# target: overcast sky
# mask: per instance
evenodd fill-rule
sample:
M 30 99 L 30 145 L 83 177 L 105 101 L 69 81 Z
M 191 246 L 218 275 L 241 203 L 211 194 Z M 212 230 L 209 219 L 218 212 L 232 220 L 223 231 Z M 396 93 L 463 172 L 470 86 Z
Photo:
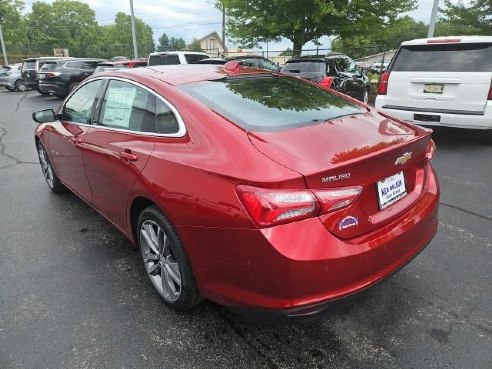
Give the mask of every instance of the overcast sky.
M 194 38 L 200 38 L 215 30 L 221 36 L 221 25 L 222 15 L 214 6 L 214 0 L 133 0 L 135 15 L 151 26 L 156 42 L 163 32 L 170 37 L 181 37 L 188 43 Z M 78 0 L 89 5 L 96 13 L 97 21 L 101 24 L 113 23 L 115 14 L 120 11 L 129 14 L 130 10 L 129 0 L 125 1 L 113 1 L 109 7 L 107 2 L 99 0 Z M 418 0 L 418 8 L 409 14 L 419 21 L 429 23 L 432 8 L 433 0 Z M 292 43 L 288 40 L 278 43 L 272 43 L 268 45 L 270 50 L 283 50 L 288 47 L 292 48 Z M 26 13 L 31 11 L 31 6 L 34 0 L 25 0 L 26 6 L 24 10 Z M 323 47 L 329 47 L 330 43 L 329 39 L 325 37 L 321 39 Z M 312 44 L 308 43 L 303 48 L 316 47 Z M 262 45 L 264 51 L 267 45 Z M 54 0 L 45 0 L 46 3 Z

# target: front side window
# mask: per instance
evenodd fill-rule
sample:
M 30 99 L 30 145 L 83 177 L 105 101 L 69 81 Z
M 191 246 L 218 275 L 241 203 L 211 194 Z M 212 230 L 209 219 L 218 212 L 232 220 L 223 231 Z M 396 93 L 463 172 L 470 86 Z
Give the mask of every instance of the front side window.
M 127 82 L 116 80 L 111 80 L 106 91 L 102 104 L 100 116 L 98 124 L 109 127 L 114 128 L 138 132 L 156 132 L 155 117 L 155 109 L 156 99 L 155 95 L 144 89 L 136 85 Z
M 75 92 L 66 103 L 62 111 L 62 119 L 66 121 L 75 122 L 73 123 L 91 124 L 91 120 L 94 104 L 102 82 L 102 80 L 95 80 L 84 85 Z
M 259 131 L 276 131 L 295 127 L 313 125 L 344 116 L 364 113 L 366 110 L 355 104 L 324 89 L 295 78 L 272 76 L 266 77 L 240 77 L 186 84 L 180 88 L 208 107 L 246 130 Z

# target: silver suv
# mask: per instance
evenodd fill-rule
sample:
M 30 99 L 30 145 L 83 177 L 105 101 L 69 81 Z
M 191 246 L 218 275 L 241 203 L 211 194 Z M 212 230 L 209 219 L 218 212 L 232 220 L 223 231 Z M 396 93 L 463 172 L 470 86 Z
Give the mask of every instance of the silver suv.
M 0 67 L 0 86 L 3 86 L 10 91 L 24 91 L 28 90 L 22 80 L 21 72 L 22 64 L 14 64 Z

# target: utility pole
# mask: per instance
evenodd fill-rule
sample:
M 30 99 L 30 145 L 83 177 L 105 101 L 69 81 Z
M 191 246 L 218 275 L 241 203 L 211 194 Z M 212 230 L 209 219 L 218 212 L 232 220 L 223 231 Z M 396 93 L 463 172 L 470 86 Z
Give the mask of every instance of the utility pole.
M 222 40 L 224 49 L 224 53 L 226 52 L 226 48 L 225 29 L 225 7 L 226 6 L 222 5 Z
M 427 37 L 429 38 L 434 37 L 435 24 L 436 24 L 438 10 L 439 0 L 434 0 L 433 8 L 432 9 L 431 18 L 429 26 L 428 33 Z
M 133 0 L 130 0 L 131 20 L 131 24 L 133 43 L 134 55 L 134 59 L 138 59 L 137 39 L 136 34 L 135 20 L 134 13 L 133 4 Z
M 2 49 L 2 53 L 4 57 L 4 61 L 5 65 L 8 65 L 8 61 L 6 51 L 5 45 L 3 37 L 3 34 L 1 26 L 1 22 L 2 22 L 4 18 L 2 13 L 0 13 L 0 41 Z

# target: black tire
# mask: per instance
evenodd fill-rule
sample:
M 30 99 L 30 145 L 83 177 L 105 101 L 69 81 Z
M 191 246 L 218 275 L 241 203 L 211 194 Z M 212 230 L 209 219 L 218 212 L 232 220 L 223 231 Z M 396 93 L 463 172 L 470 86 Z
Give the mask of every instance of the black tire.
M 39 159 L 43 174 L 50 190 L 54 193 L 58 194 L 62 193 L 66 191 L 66 187 L 60 182 L 55 172 L 51 162 L 46 151 L 40 141 L 37 142 L 38 159 Z
M 50 94 L 49 92 L 45 92 L 40 90 L 39 87 L 36 89 L 39 94 L 46 96 L 50 95 Z
M 23 83 L 21 79 L 19 79 L 15 82 L 14 87 L 15 85 L 15 90 L 18 91 L 24 92 L 27 91 L 27 86 Z
M 180 239 L 171 223 L 156 206 L 150 206 L 143 210 L 139 217 L 137 227 L 137 241 L 145 269 L 156 291 L 166 304 L 177 310 L 188 310 L 200 302 L 200 295 L 194 274 Z

